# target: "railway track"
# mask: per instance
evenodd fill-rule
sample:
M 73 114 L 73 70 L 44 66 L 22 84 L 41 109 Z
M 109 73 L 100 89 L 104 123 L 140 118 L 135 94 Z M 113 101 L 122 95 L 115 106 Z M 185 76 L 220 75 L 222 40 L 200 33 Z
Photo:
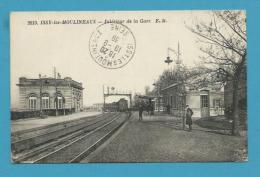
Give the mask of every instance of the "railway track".
M 125 114 L 110 114 L 105 118 L 101 118 L 95 121 L 89 121 L 83 126 L 76 125 L 71 126 L 66 128 L 69 133 L 62 136 L 59 136 L 38 146 L 29 150 L 19 153 L 13 156 L 13 161 L 17 163 L 69 163 L 78 162 L 94 150 L 108 138 L 128 119 L 128 115 L 124 113 Z M 78 126 L 78 130 L 74 131 L 68 129 L 75 129 L 74 126 Z M 62 129 L 56 132 L 56 134 L 60 134 L 59 132 L 65 131 Z M 46 134 L 43 135 L 47 136 Z
M 108 115 L 108 113 L 104 114 L 102 114 L 94 116 L 87 117 L 83 117 L 78 119 L 72 120 L 64 120 L 64 122 L 56 123 L 48 125 L 45 125 L 38 127 L 35 128 L 18 131 L 12 133 L 11 136 L 12 143 L 20 140 L 24 140 L 24 139 L 39 135 L 52 131 L 54 131 L 58 129 L 61 129 L 65 127 L 75 125 L 86 122 L 86 121 L 90 121 L 93 119 L 95 119 Z
M 83 129 L 88 126 L 94 124 L 95 124 L 112 115 L 113 114 L 105 114 L 103 115 L 95 116 L 86 118 L 82 118 L 77 120 L 61 122 L 62 123 L 53 124 L 48 126 L 44 126 L 37 129 L 37 128 L 20 132 L 17 132 L 12 135 L 12 139 L 11 144 L 12 153 L 15 154 L 28 150 L 29 150 L 40 145 L 48 142 L 54 139 L 74 132 Z

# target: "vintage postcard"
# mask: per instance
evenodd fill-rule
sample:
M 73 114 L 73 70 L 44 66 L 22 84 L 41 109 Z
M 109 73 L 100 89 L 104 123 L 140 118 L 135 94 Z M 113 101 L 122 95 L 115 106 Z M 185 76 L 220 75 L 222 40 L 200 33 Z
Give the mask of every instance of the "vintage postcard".
M 42 12 L 11 12 L 10 17 L 10 58 L 11 126 L 11 159 L 13 163 L 85 163 L 108 162 L 246 162 L 248 155 L 247 140 L 247 47 L 246 10 L 226 10 L 218 11 L 208 10 L 149 11 Z

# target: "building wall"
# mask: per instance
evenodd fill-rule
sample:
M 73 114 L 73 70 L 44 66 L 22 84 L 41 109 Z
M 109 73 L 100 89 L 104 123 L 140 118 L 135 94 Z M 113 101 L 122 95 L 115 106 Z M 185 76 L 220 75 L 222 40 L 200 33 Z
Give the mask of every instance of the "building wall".
M 194 115 L 193 113 L 193 117 L 201 117 L 201 112 L 200 97 L 200 92 L 196 91 L 191 91 L 187 93 L 186 96 L 186 104 L 190 106 L 189 107 L 193 110 Z
M 27 97 L 29 93 L 27 88 L 25 87 L 20 86 L 19 89 L 19 108 L 22 109 L 29 109 L 28 106 L 28 101 Z M 36 88 L 34 91 L 37 92 Z
M 190 90 L 186 91 L 184 105 L 182 105 L 177 103 L 178 106 L 174 106 L 174 104 L 172 104 L 171 97 L 171 95 L 173 99 L 178 96 L 178 95 L 176 87 L 171 87 L 173 88 L 168 88 L 167 90 L 163 90 L 162 94 L 164 102 L 165 105 L 169 104 L 171 109 L 170 113 L 176 116 L 180 116 L 184 114 L 185 105 L 187 104 L 193 111 L 194 112 L 193 117 L 196 118 L 200 118 L 206 115 L 211 116 L 224 115 L 224 92 L 222 91 L 204 90 L 198 91 L 200 90 Z M 208 95 L 208 108 L 203 108 L 202 110 L 201 99 L 201 95 Z M 221 104 L 220 106 L 216 107 L 215 105 L 216 101 L 214 100 L 220 100 Z M 205 111 L 209 113 L 205 114 Z M 175 101 L 178 102 L 178 101 L 179 100 Z
M 159 111 L 165 111 L 165 106 L 163 100 L 161 96 L 157 97 L 155 99 L 155 106 L 154 110 L 158 112 Z
M 71 100 L 70 106 L 71 104 L 71 108 L 75 108 L 76 111 L 79 111 L 83 109 L 83 91 L 79 89 L 75 88 L 71 88 L 71 94 L 70 99 L 71 97 L 70 101 Z
M 64 108 L 67 109 L 75 109 L 75 111 L 79 111 L 83 109 L 83 90 L 78 88 L 73 87 L 68 84 L 64 84 L 61 86 L 57 86 L 57 92 L 61 94 L 65 99 L 65 103 Z M 38 85 L 31 85 L 22 84 L 20 85 L 19 86 L 19 105 L 20 109 L 29 109 L 29 96 L 33 93 L 36 97 L 36 110 L 40 110 L 40 86 Z M 45 93 L 49 95 L 49 100 L 50 108 L 48 109 L 55 109 L 55 98 L 56 90 L 55 86 L 51 85 L 43 85 L 42 88 L 42 94 Z M 26 83 L 25 79 L 21 80 Z
M 210 91 L 210 116 L 215 116 L 224 115 L 224 92 L 216 92 L 212 91 L 211 93 Z M 220 105 L 216 105 L 216 100 L 220 100 Z
M 29 109 L 29 95 L 35 93 L 37 96 L 36 109 L 40 109 L 40 87 L 36 86 L 27 86 L 25 87 L 21 86 L 20 89 L 20 108 L 25 109 Z M 65 108 L 73 108 L 73 106 L 71 106 L 72 102 L 71 95 L 72 91 L 70 87 L 57 87 L 58 92 L 60 92 L 63 96 L 65 99 Z M 50 98 L 50 108 L 53 109 L 55 108 L 55 102 L 54 102 L 56 90 L 55 87 L 51 86 L 46 86 L 48 87 L 42 87 L 42 93 L 48 93 Z
M 224 92 L 220 91 L 210 91 L 208 92 L 209 100 L 209 116 L 213 116 L 224 115 Z M 204 116 L 201 114 L 201 95 L 206 93 L 203 93 L 199 91 L 190 91 L 186 96 L 186 102 L 192 109 L 194 113 L 193 117 L 200 117 Z M 218 107 L 216 104 L 216 103 L 219 99 L 220 104 Z
M 162 99 L 164 107 L 164 110 L 167 111 L 167 106 L 170 106 L 170 113 L 175 116 L 182 116 L 184 113 L 185 106 L 186 102 L 185 97 L 181 97 L 179 93 L 178 92 L 181 88 L 177 86 L 175 86 L 162 91 Z

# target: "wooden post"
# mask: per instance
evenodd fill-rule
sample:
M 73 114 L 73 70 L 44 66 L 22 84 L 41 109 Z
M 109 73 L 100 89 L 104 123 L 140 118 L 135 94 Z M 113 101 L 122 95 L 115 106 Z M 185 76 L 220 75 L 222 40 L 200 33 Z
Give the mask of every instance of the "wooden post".
M 42 83 L 41 74 L 39 74 L 40 84 L 40 117 L 44 116 L 42 114 Z
M 104 84 L 103 87 L 103 112 L 105 112 L 105 95 Z

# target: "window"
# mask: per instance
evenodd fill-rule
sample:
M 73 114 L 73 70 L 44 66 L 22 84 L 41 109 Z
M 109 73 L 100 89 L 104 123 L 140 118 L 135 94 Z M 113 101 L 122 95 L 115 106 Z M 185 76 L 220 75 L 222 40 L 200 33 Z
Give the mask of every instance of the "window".
M 55 109 L 57 107 L 59 109 L 63 109 L 63 98 L 60 96 L 58 96 L 55 100 Z M 57 103 L 56 101 L 57 99 Z
M 77 110 L 81 109 L 80 108 L 80 103 L 81 102 L 77 101 Z M 115 109 L 117 109 L 117 105 L 114 105 Z
M 214 107 L 216 108 L 217 107 L 221 107 L 221 100 L 219 99 L 215 99 L 214 102 Z
M 29 97 L 29 109 L 36 109 L 36 104 L 37 98 L 35 97 Z
M 208 95 L 201 95 L 201 106 L 202 108 L 209 107 L 209 104 Z
M 42 97 L 42 108 L 45 109 L 49 109 L 50 107 L 49 97 Z
M 173 107 L 176 108 L 177 106 L 177 98 L 178 97 L 174 96 L 173 101 Z
M 187 97 L 183 96 L 179 96 L 179 104 L 181 107 L 185 107 L 185 98 Z
M 58 109 L 62 109 L 63 107 L 63 101 L 62 97 L 58 97 Z
M 171 106 L 172 108 L 176 108 L 177 106 L 177 97 L 175 95 L 170 97 L 171 101 Z

